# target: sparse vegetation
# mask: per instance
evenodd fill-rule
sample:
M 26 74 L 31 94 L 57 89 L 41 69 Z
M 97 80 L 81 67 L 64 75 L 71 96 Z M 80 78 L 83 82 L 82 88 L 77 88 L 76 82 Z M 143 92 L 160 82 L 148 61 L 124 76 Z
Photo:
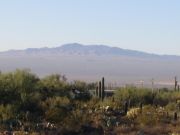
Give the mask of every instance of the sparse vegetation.
M 97 135 L 114 133 L 115 134 L 148 134 L 176 134 L 180 133 L 180 129 L 178 125 L 180 124 L 179 114 L 180 114 L 180 91 L 168 90 L 152 91 L 146 88 L 127 87 L 123 88 L 118 88 L 112 97 L 105 97 L 102 101 L 102 98 L 97 96 L 93 96 L 89 90 L 92 89 L 96 89 L 97 84 L 95 83 L 88 84 L 80 81 L 74 81 L 74 83 L 68 83 L 66 77 L 62 75 L 51 75 L 41 79 L 28 70 L 16 70 L 15 72 L 5 73 L 0 73 L 0 131 L 18 131 L 17 134 L 25 134 L 22 132 L 28 132 L 32 134 L 83 134 L 90 134 Z M 165 130 L 164 127 L 168 127 Z

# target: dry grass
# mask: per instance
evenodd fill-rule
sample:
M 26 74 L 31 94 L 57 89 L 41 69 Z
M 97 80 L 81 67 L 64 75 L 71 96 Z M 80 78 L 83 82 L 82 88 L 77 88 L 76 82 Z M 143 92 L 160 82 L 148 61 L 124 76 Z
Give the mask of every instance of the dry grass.
M 115 129 L 115 133 L 118 135 L 138 135 L 136 134 L 141 135 L 141 134 L 144 135 L 170 135 L 174 133 L 179 134 L 180 134 L 180 123 L 176 123 L 176 127 L 174 124 L 159 124 L 155 126 L 145 126 L 137 127 L 139 126 L 135 127 L 121 126 L 120 126 L 116 128 Z

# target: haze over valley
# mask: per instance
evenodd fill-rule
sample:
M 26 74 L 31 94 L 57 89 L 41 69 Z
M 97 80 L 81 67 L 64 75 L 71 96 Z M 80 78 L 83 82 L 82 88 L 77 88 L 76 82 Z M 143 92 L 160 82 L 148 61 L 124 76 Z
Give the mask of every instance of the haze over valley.
M 54 48 L 31 48 L 24 50 L 11 50 L 4 52 L 0 52 L 0 67 L 1 71 L 5 72 L 12 71 L 16 69 L 31 69 L 32 72 L 37 74 L 41 77 L 54 73 L 55 74 L 66 74 L 68 81 L 77 80 L 83 80 L 89 82 L 93 82 L 104 76 L 108 83 L 113 83 L 116 85 L 123 85 L 128 84 L 141 85 L 140 81 L 144 81 L 144 85 L 151 85 L 151 80 L 153 77 L 157 86 L 173 85 L 174 80 L 174 76 L 180 76 L 180 56 L 166 55 L 161 55 L 151 54 L 139 51 L 122 49 L 117 47 L 111 47 L 104 45 L 85 45 L 74 43 L 71 44 L 67 44 Z

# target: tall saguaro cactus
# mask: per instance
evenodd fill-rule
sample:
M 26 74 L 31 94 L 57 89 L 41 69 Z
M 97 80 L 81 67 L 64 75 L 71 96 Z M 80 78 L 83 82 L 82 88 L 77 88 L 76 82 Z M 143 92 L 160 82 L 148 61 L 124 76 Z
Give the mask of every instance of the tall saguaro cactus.
M 141 112 L 142 114 L 143 104 L 141 101 L 139 105 L 140 110 L 140 114 Z
M 102 102 L 104 100 L 105 92 L 105 83 L 104 85 L 105 81 L 103 76 L 102 80 L 101 91 L 101 96 Z
M 174 112 L 174 121 L 178 121 L 176 120 L 178 119 L 177 112 Z
M 125 115 L 127 115 L 128 107 L 128 103 L 129 102 L 125 101 L 124 106 L 124 111 Z
M 95 92 L 95 96 L 98 97 L 98 86 L 96 86 Z
M 101 81 L 99 81 L 98 86 L 98 98 L 101 98 Z
M 177 82 L 177 77 L 175 75 L 175 91 L 177 90 L 178 80 Z

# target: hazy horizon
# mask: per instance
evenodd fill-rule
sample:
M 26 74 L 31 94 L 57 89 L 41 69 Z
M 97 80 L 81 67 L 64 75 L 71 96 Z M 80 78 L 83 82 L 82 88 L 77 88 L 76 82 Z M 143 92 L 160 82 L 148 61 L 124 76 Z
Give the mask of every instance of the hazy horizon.
M 179 66 L 180 68 L 180 57 L 174 56 L 162 56 L 144 53 L 140 52 L 108 47 L 109 46 L 85 46 L 74 44 L 69 44 L 58 48 L 44 49 L 40 49 L 36 50 L 32 49 L 23 51 L 12 51 L 4 53 L 0 53 L 0 59 L 1 71 L 4 72 L 12 71 L 16 69 L 30 69 L 39 76 L 43 77 L 50 74 L 65 74 L 70 81 L 75 80 L 91 81 L 95 82 L 103 76 L 106 78 L 106 82 L 116 83 L 118 85 L 132 84 L 141 86 L 140 80 L 144 80 L 144 84 L 147 86 L 151 86 L 151 79 L 154 78 L 155 79 L 155 83 L 158 87 L 163 86 L 173 86 L 174 76 L 180 76 Z

